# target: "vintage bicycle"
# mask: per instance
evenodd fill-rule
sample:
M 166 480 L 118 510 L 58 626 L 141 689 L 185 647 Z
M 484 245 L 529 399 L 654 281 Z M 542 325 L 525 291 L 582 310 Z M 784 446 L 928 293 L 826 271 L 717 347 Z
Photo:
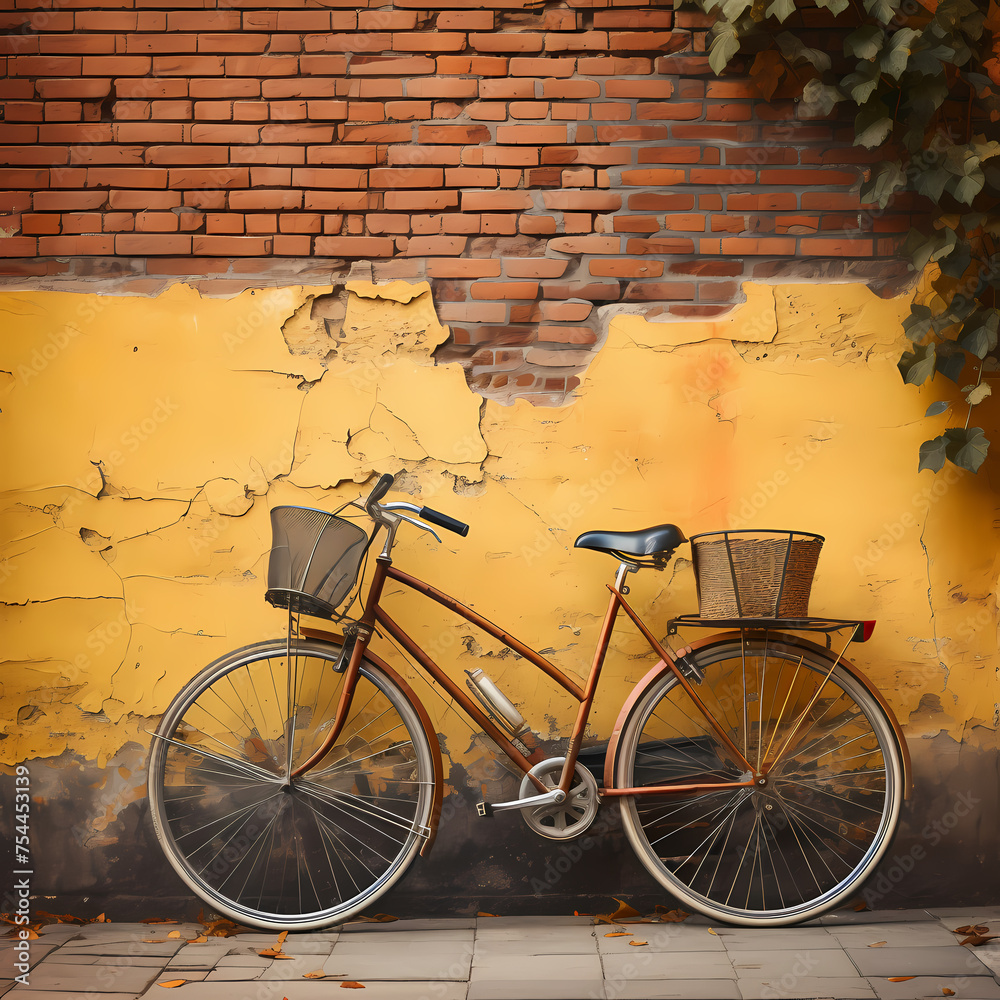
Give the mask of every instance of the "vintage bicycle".
M 266 929 L 311 929 L 347 920 L 377 900 L 433 842 L 441 813 L 444 780 L 442 757 L 430 717 L 403 677 L 372 647 L 377 635 L 389 639 L 485 733 L 522 777 L 517 798 L 477 805 L 484 818 L 515 809 L 540 836 L 558 840 L 579 836 L 589 828 L 603 800 L 619 801 L 624 832 L 643 865 L 682 905 L 720 920 L 753 927 L 806 921 L 851 899 L 890 845 L 909 784 L 909 760 L 900 727 L 879 691 L 842 655 L 851 641 L 867 639 L 874 622 L 809 617 L 805 607 L 822 537 L 799 532 L 718 532 L 692 537 L 700 613 L 674 617 L 660 640 L 627 601 L 629 575 L 645 568 L 663 569 L 685 537 L 672 523 L 631 531 L 587 531 L 575 546 L 610 555 L 619 562 L 589 674 L 581 683 L 479 613 L 393 564 L 392 551 L 400 527 L 468 533 L 467 525 L 430 508 L 403 501 L 382 502 L 394 479 L 384 475 L 370 494 L 331 512 L 288 506 L 274 508 L 266 600 L 289 611 L 287 636 L 238 649 L 207 666 L 176 695 L 153 736 L 148 763 L 149 802 L 156 834 L 172 866 L 191 890 L 223 916 Z M 389 580 L 437 602 L 503 643 L 579 703 L 571 734 L 554 743 L 535 739 L 517 708 L 481 670 L 466 671 L 467 692 L 390 615 L 381 602 Z M 583 739 L 616 622 L 624 612 L 659 658 L 623 704 L 606 749 L 602 784 L 580 760 Z M 362 567 L 379 532 L 385 537 L 370 574 Z M 338 620 L 339 632 L 302 623 L 302 618 Z M 347 616 L 368 576 L 362 614 Z M 368 530 L 342 514 L 350 507 L 362 510 Z M 676 637 L 707 629 L 704 637 L 680 646 Z

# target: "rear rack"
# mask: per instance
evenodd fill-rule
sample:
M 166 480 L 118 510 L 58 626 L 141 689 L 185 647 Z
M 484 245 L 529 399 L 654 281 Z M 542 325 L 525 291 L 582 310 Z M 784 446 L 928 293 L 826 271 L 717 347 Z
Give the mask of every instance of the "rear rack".
M 723 628 L 760 631 L 781 630 L 818 632 L 826 634 L 828 645 L 831 634 L 851 627 L 855 630 L 850 641 L 866 642 L 874 630 L 875 621 L 867 620 L 820 618 L 809 617 L 803 618 L 706 618 L 693 614 L 677 616 L 668 622 L 667 635 L 674 635 L 682 628 L 710 628 L 716 630 Z

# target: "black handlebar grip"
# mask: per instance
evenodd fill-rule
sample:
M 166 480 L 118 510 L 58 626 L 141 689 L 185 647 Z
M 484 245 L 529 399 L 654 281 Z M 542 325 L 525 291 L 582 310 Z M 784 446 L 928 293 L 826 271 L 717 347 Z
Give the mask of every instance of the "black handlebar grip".
M 366 506 L 378 503 L 385 495 L 392 486 L 394 482 L 394 476 L 390 474 L 383 474 L 367 498 Z
M 456 519 L 427 507 L 423 507 L 419 513 L 419 517 L 433 524 L 456 533 L 463 537 L 468 535 L 469 529 L 469 525 Z

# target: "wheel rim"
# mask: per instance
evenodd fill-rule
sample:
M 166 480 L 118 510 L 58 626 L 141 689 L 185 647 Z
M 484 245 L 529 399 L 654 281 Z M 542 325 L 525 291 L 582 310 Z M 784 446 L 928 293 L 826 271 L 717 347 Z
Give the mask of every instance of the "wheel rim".
M 398 879 L 426 836 L 432 789 L 430 751 L 417 715 L 390 681 L 369 665 L 363 665 L 349 716 L 336 746 L 318 766 L 297 779 L 287 776 L 319 746 L 338 706 L 343 677 L 331 669 L 336 650 L 296 646 L 289 661 L 284 643 L 212 667 L 185 689 L 164 716 L 151 750 L 150 786 L 154 823 L 169 861 L 191 889 L 225 915 L 256 926 L 308 928 L 342 920 L 364 908 Z
M 859 887 L 888 847 L 899 811 L 901 772 L 893 733 L 881 709 L 859 682 L 838 666 L 828 678 L 830 662 L 803 647 L 757 640 L 722 643 L 698 652 L 705 679 L 696 691 L 751 766 L 736 761 L 671 674 L 639 703 L 620 748 L 619 779 L 623 785 L 754 782 L 749 786 L 685 795 L 629 798 L 622 813 L 626 830 L 641 859 L 659 880 L 691 907 L 736 923 L 775 924 L 806 920 L 840 903 Z M 804 720 L 796 732 L 794 726 L 804 711 Z

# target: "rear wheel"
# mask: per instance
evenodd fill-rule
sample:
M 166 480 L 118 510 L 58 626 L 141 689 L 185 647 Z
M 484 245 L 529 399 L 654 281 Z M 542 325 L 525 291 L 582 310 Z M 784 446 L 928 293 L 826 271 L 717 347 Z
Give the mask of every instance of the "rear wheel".
M 295 779 L 288 776 L 320 746 L 336 711 L 345 676 L 332 669 L 340 649 L 323 643 L 293 642 L 289 658 L 284 640 L 238 649 L 207 667 L 179 693 L 164 715 L 150 748 L 148 786 L 155 832 L 171 864 L 188 886 L 214 909 L 236 921 L 268 929 L 309 929 L 345 920 L 369 905 L 402 876 L 429 832 L 434 783 L 432 751 L 416 711 L 393 681 L 374 665 L 363 662 L 347 721 L 334 748 L 317 766 Z
M 902 758 L 894 730 L 875 697 L 844 668 L 811 646 L 762 636 L 721 640 L 694 653 L 705 680 L 695 690 L 750 766 L 736 760 L 671 672 L 660 680 L 637 702 L 623 730 L 615 774 L 618 786 L 742 783 L 718 789 L 624 798 L 623 828 L 642 862 L 659 881 L 685 905 L 722 921 L 753 926 L 788 924 L 810 919 L 840 904 L 856 892 L 888 848 L 897 825 L 903 792 Z

